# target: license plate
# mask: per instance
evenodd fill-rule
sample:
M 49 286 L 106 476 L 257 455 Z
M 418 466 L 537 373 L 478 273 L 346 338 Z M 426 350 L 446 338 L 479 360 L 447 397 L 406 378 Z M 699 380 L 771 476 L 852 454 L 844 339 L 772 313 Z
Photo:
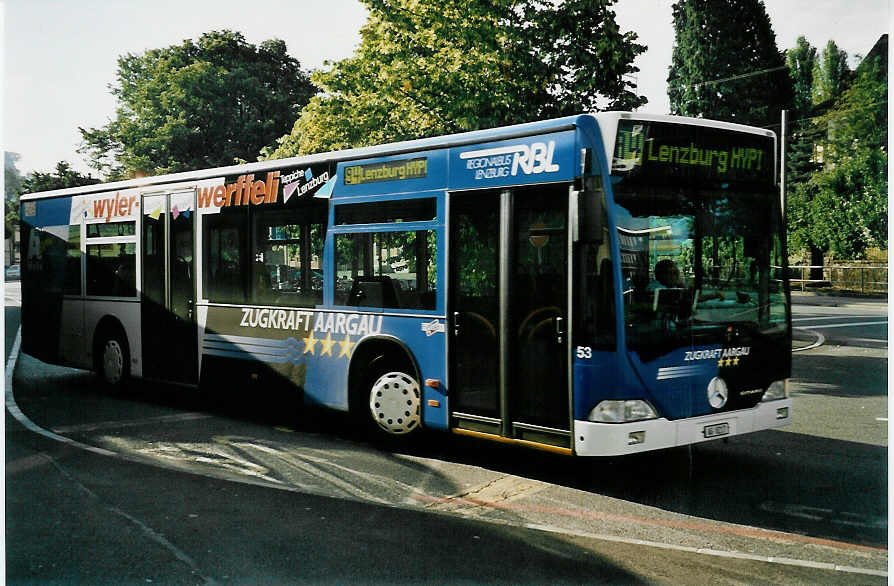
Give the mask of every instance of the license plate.
M 730 433 L 730 424 L 725 422 L 721 423 L 710 425 L 705 426 L 703 430 L 703 434 L 705 438 L 712 438 L 727 435 Z

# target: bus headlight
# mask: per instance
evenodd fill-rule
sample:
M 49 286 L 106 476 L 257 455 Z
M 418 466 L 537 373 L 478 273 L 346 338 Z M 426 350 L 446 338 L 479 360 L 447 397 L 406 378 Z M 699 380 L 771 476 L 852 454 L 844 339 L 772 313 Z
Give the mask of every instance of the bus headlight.
M 643 400 L 604 400 L 591 410 L 588 416 L 588 420 L 593 422 L 614 423 L 620 423 L 658 418 L 656 410 L 650 404 Z
M 788 379 L 783 380 L 777 380 L 772 382 L 764 393 L 761 401 L 769 401 L 788 398 Z

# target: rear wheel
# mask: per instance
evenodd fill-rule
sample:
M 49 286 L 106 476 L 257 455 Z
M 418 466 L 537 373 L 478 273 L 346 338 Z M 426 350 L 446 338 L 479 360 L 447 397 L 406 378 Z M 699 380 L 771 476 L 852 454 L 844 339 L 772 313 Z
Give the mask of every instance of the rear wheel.
M 123 336 L 116 332 L 107 332 L 101 338 L 97 347 L 98 351 L 96 358 L 96 371 L 103 383 L 110 388 L 117 389 L 122 387 L 129 376 L 129 366 L 130 360 L 128 346 Z

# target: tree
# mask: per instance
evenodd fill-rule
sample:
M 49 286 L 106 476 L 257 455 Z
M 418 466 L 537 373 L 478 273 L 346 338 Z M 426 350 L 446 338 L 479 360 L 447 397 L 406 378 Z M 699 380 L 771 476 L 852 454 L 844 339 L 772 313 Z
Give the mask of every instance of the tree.
M 813 149 L 819 134 L 811 119 L 814 107 L 813 96 L 814 67 L 817 60 L 817 49 L 811 46 L 804 36 L 799 36 L 796 47 L 786 52 L 786 63 L 793 90 L 792 106 L 789 119 L 793 121 L 787 151 L 786 167 L 788 183 L 799 184 L 807 181 L 812 173 L 817 170 Z
M 18 153 L 4 151 L 5 165 L 4 179 L 5 195 L 5 238 L 10 239 L 17 228 L 19 222 L 18 209 L 18 203 L 21 192 L 22 178 L 16 166 L 17 161 L 21 158 Z
M 839 49 L 837 45 L 833 40 L 829 40 L 819 59 L 814 61 L 812 91 L 812 103 L 818 104 L 835 99 L 841 94 L 850 78 L 850 72 L 847 62 L 848 56 L 846 52 Z
M 264 157 L 275 158 L 492 127 L 603 107 L 634 108 L 646 102 L 634 93 L 624 76 L 636 71 L 631 61 L 646 48 L 635 43 L 635 33 L 621 33 L 609 8 L 614 0 L 568 0 L 558 5 L 540 0 L 464 0 L 448 3 L 431 0 L 365 0 L 370 17 L 361 31 L 361 42 L 354 55 L 313 74 L 312 82 L 324 92 L 311 100 L 289 134 L 261 152 Z
M 818 126 L 828 129 L 824 147 L 824 165 L 821 171 L 814 173 L 808 182 L 795 190 L 792 208 L 794 225 L 792 232 L 794 246 L 810 241 L 839 258 L 857 259 L 862 257 L 869 247 L 887 248 L 887 144 L 887 67 L 879 57 L 862 63 L 853 82 L 834 103 L 834 107 L 818 119 Z
M 115 118 L 100 128 L 80 129 L 84 141 L 79 151 L 89 157 L 91 166 L 110 180 L 141 174 L 157 174 L 233 164 L 237 161 L 254 159 L 260 149 L 288 129 L 315 91 L 299 62 L 288 55 L 283 40 L 268 40 L 256 46 L 246 42 L 240 33 L 223 30 L 205 33 L 195 42 L 186 39 L 181 44 L 147 51 L 143 54 L 127 54 L 119 58 L 116 83 L 109 87 L 118 102 Z
M 22 193 L 32 193 L 76 187 L 86 185 L 96 184 L 101 181 L 89 174 L 84 175 L 73 169 L 68 162 L 61 161 L 56 164 L 55 172 L 43 172 L 35 171 L 27 175 L 22 184 Z
M 786 148 L 786 178 L 788 198 L 787 205 L 787 216 L 790 235 L 790 249 L 808 249 L 810 254 L 809 264 L 818 268 L 811 269 L 810 278 L 822 280 L 823 251 L 809 236 L 809 218 L 802 213 L 805 199 L 808 195 L 803 189 L 813 174 L 822 167 L 816 162 L 814 149 L 823 132 L 813 121 L 814 104 L 813 94 L 815 67 L 817 60 L 817 50 L 803 36 L 799 36 L 795 47 L 786 52 L 786 62 L 793 89 L 793 97 L 789 120 L 791 120 Z
M 668 92 L 672 114 L 716 119 L 767 127 L 778 122 L 781 110 L 789 106 L 792 91 L 787 69 L 776 45 L 775 36 L 762 0 L 678 0 L 673 6 L 675 37 L 668 83 Z
M 798 37 L 795 47 L 785 52 L 785 60 L 792 83 L 793 97 L 792 101 L 793 111 L 799 114 L 809 113 L 813 104 L 813 91 L 814 69 L 817 59 L 817 51 L 803 35 Z

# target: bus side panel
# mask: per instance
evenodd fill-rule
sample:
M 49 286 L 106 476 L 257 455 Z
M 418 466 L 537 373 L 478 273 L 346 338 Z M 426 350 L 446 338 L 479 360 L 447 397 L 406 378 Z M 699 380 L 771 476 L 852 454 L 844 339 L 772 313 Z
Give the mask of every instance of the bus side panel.
M 342 410 L 348 409 L 348 373 L 351 357 L 358 345 L 373 338 L 392 338 L 401 340 L 419 366 L 424 406 L 433 400 L 439 407 L 424 408 L 425 425 L 446 429 L 447 422 L 444 390 L 424 386 L 425 378 L 445 380 L 445 321 L 441 318 L 422 316 L 385 316 L 377 313 L 258 307 L 209 306 L 202 342 L 202 384 L 225 384 L 239 392 L 239 381 L 256 381 L 267 387 L 285 382 L 294 387 L 303 389 L 305 402 Z
M 21 312 L 22 336 L 22 351 L 47 363 L 59 363 L 59 339 L 64 334 L 61 330 L 62 292 L 62 284 L 53 282 L 61 279 L 61 271 L 54 275 L 52 268 L 54 264 L 54 254 L 39 254 L 45 241 L 48 252 L 57 246 L 39 230 L 23 222 L 21 235 L 24 249 L 21 278 L 22 300 Z
M 91 369 L 92 365 L 87 342 L 90 338 L 84 328 L 84 303 L 83 299 L 66 297 L 63 301 L 60 323 L 59 334 L 60 360 L 65 364 L 76 368 Z
M 21 240 L 23 251 L 21 284 L 22 282 L 22 351 L 48 363 L 62 363 L 59 341 L 62 334 L 62 309 L 71 204 L 71 197 L 22 203 L 21 210 Z
M 93 347 L 97 341 L 95 338 L 100 321 L 107 317 L 114 319 L 121 325 L 127 338 L 127 343 L 130 355 L 130 370 L 132 376 L 139 377 L 143 376 L 141 355 L 142 356 L 140 328 L 140 304 L 138 300 L 118 301 L 106 299 L 87 299 L 84 303 L 84 329 L 87 336 L 81 341 L 88 356 L 85 368 L 92 368 L 93 354 Z M 167 379 L 164 373 L 151 373 L 152 378 Z M 171 358 L 176 361 L 176 356 Z

